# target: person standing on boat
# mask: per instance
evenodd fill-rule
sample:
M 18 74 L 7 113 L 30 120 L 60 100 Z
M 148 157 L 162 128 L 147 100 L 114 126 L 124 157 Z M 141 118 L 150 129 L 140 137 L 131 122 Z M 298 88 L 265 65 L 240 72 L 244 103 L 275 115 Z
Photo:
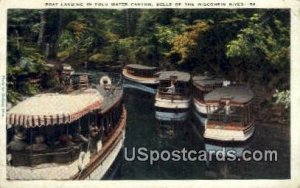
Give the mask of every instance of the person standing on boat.
M 81 132 L 81 128 L 80 124 L 77 128 L 77 129 L 74 136 L 75 138 L 80 140 L 81 141 L 85 143 L 88 143 L 89 141 L 90 140 L 81 134 L 82 130 Z
M 225 110 L 225 122 L 227 123 L 229 119 L 230 111 L 230 107 L 228 99 L 225 104 L 225 108 L 224 106 Z
M 91 151 L 92 153 L 96 153 L 97 151 L 97 143 L 99 139 L 99 136 L 100 130 L 97 125 L 94 122 L 89 126 L 91 138 Z
M 175 80 L 171 80 L 171 84 L 168 88 L 167 86 L 167 93 L 174 94 L 175 94 L 176 90 L 175 84 Z

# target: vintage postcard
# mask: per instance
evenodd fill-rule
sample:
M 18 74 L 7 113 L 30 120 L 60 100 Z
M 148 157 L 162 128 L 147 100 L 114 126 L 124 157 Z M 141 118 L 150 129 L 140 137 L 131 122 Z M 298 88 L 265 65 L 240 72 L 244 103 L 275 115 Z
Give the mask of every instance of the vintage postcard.
M 1 83 L 1 179 L 0 187 L 54 186 L 163 187 L 201 186 L 216 187 L 246 186 L 251 187 L 300 187 L 300 169 L 298 113 L 299 107 L 299 54 L 300 10 L 299 1 L 270 0 L 266 3 L 257 0 L 191 1 L 133 1 L 86 1 L 28 0 L 20 2 L 15 0 L 0 0 L 1 10 L 1 42 L 0 49 L 1 65 L 0 69 Z

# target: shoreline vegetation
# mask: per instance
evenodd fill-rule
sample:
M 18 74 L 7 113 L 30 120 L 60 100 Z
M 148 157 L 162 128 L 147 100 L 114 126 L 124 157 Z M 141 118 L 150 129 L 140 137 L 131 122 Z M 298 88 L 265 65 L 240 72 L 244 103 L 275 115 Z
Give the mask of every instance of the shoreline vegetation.
M 163 70 L 176 70 L 187 71 L 194 75 L 206 72 L 224 77 L 229 80 L 247 84 L 254 90 L 256 97 L 257 120 L 278 122 L 289 125 L 290 93 L 290 11 L 285 9 L 233 9 L 191 10 L 175 9 L 149 10 L 135 9 L 113 10 L 41 10 L 9 9 L 8 14 L 8 26 L 7 37 L 8 41 L 7 66 L 7 100 L 10 105 L 14 105 L 26 96 L 30 96 L 56 88 L 60 85 L 59 76 L 63 62 L 67 63 L 77 70 L 81 70 L 85 68 L 97 70 L 111 70 L 120 72 L 124 65 L 133 63 L 151 66 L 156 66 Z

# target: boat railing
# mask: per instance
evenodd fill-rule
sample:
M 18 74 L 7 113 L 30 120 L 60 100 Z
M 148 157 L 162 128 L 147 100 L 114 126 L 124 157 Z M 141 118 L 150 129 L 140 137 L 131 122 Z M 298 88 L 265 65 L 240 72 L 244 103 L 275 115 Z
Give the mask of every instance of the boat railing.
M 94 72 L 90 74 L 89 78 L 91 83 L 94 84 L 99 84 L 101 78 L 105 77 L 104 76 L 109 78 L 111 82 L 111 84 L 113 87 L 122 88 L 123 86 L 123 79 L 121 74 L 120 73 L 108 72 Z
M 160 98 L 167 99 L 175 99 L 180 100 L 184 99 L 188 97 L 188 93 L 186 89 L 182 88 L 176 88 L 174 93 L 169 91 L 169 88 L 167 87 L 159 87 L 158 90 Z
M 123 89 L 123 79 L 121 74 L 120 73 L 108 72 L 86 72 L 80 73 L 82 72 L 78 72 L 72 75 L 73 79 L 73 80 L 72 84 L 74 88 L 78 88 L 80 85 L 80 76 L 85 75 L 87 75 L 89 84 L 89 86 L 97 85 L 101 84 L 100 82 L 101 78 L 105 77 L 108 78 L 110 83 L 111 89 Z
M 24 150 L 8 150 L 8 154 L 12 155 L 11 156 L 11 160 L 8 162 L 13 166 L 34 166 L 47 163 L 52 163 L 63 164 L 71 162 L 77 159 L 79 155 L 83 148 L 83 145 L 80 143 L 81 144 L 69 146 L 56 148 L 51 148 L 39 151 L 34 151 L 29 148 Z

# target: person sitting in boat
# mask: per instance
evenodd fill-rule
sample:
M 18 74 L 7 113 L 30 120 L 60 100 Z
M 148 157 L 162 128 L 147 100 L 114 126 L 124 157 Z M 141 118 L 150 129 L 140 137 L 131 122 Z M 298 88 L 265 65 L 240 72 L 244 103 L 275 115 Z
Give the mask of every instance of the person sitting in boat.
M 59 144 L 63 146 L 71 146 L 75 144 L 72 142 L 72 137 L 71 135 L 63 134 L 64 135 L 60 135 L 58 138 Z
M 42 135 L 37 135 L 35 138 L 35 143 L 33 145 L 29 146 L 28 147 L 28 148 L 33 150 L 34 151 L 41 151 L 49 149 L 47 148 L 49 147 L 45 144 L 44 140 L 45 142 L 45 137 Z
M 88 143 L 89 141 L 90 140 L 81 134 L 82 130 L 81 131 L 81 126 L 78 126 L 76 130 L 74 135 L 73 136 L 74 139 L 77 140 L 81 141 L 85 143 Z
M 14 136 L 12 141 L 9 143 L 7 147 L 12 150 L 18 151 L 23 150 L 25 150 L 27 148 L 28 144 L 24 141 L 26 138 L 25 133 L 22 131 L 18 129 L 16 129 L 16 132 Z
M 166 87 L 167 91 L 167 93 L 174 94 L 175 94 L 176 90 L 175 84 L 175 80 L 171 80 L 171 85 L 168 87 Z

